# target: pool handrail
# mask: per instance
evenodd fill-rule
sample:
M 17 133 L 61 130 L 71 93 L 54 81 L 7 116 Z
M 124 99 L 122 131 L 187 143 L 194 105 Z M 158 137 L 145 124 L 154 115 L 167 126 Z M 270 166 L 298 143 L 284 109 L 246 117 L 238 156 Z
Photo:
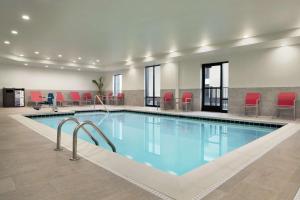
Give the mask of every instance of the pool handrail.
M 73 141 L 72 154 L 72 158 L 70 160 L 74 161 L 79 160 L 79 157 L 77 155 L 77 139 L 78 131 L 81 129 L 79 128 L 84 128 L 84 126 L 88 124 L 89 125 L 93 127 L 97 132 L 105 141 L 111 148 L 114 153 L 116 152 L 116 149 L 114 145 L 104 133 L 91 121 L 89 120 L 87 120 L 82 122 L 74 129 L 73 136 Z
M 95 110 L 96 103 L 96 99 L 98 99 L 100 103 L 104 106 L 104 108 L 109 115 L 109 111 L 106 106 L 101 99 L 99 95 L 95 95 L 94 100 L 94 108 Z
M 80 124 L 79 120 L 77 118 L 71 117 L 67 117 L 69 118 L 66 118 L 59 123 L 57 130 L 57 141 L 56 148 L 53 150 L 57 151 L 61 151 L 64 149 L 61 146 L 61 131 L 62 127 L 66 122 L 71 121 L 75 122 L 78 126 Z M 92 139 L 95 144 L 95 145 L 99 146 L 99 143 L 98 142 L 92 135 L 88 130 L 83 127 L 83 129 L 88 136 Z

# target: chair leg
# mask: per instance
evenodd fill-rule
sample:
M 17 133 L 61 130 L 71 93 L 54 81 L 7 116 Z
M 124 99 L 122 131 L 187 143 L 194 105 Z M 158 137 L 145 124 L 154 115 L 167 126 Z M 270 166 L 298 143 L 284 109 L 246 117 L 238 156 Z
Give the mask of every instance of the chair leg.
M 294 105 L 293 114 L 293 118 L 295 121 L 296 117 L 296 107 Z
M 258 117 L 258 106 L 256 106 L 256 117 Z

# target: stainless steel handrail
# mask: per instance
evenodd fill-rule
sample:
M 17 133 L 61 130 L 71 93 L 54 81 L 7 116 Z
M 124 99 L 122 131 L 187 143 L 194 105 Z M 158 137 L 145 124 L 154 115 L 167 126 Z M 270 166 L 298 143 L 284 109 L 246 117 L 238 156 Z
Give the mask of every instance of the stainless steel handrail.
M 74 161 L 79 159 L 79 157 L 77 155 L 77 139 L 78 131 L 81 129 L 79 128 L 84 128 L 84 126 L 88 124 L 89 125 L 93 127 L 97 132 L 105 141 L 111 148 L 113 152 L 116 152 L 116 149 L 114 145 L 100 129 L 91 121 L 88 120 L 81 123 L 74 129 L 73 136 L 73 147 L 72 158 L 70 160 Z
M 64 150 L 63 149 L 61 146 L 61 131 L 62 127 L 66 122 L 71 121 L 75 122 L 78 126 L 80 123 L 77 118 L 72 117 L 68 117 L 70 118 L 66 118 L 59 123 L 57 130 L 57 144 L 55 149 L 53 150 L 58 151 Z M 88 130 L 83 127 L 83 129 L 88 136 L 92 139 L 96 146 L 97 145 L 98 147 L 99 143 L 98 142 L 92 135 Z
M 95 110 L 96 103 L 96 99 L 100 100 L 99 101 L 104 107 L 107 113 L 109 113 L 109 111 L 106 106 L 98 95 L 95 95 L 94 100 L 94 108 Z

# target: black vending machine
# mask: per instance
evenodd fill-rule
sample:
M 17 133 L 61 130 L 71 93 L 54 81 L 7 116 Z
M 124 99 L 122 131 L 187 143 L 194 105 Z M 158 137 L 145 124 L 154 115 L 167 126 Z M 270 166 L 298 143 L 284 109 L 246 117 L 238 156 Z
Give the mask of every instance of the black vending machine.
M 25 89 L 23 88 L 3 88 L 3 107 L 24 107 L 25 105 Z

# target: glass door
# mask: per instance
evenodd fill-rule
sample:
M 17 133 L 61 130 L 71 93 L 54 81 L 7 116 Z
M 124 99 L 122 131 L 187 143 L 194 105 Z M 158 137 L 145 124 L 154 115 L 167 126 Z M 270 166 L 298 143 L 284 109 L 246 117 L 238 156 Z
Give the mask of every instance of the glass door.
M 156 66 L 151 66 L 145 67 L 145 105 L 148 106 L 155 107 L 159 107 L 160 105 L 160 66 L 158 65 L 154 65 Z
M 218 63 L 204 64 L 202 67 L 202 110 L 204 111 L 227 112 L 228 108 L 228 62 L 222 62 Z

